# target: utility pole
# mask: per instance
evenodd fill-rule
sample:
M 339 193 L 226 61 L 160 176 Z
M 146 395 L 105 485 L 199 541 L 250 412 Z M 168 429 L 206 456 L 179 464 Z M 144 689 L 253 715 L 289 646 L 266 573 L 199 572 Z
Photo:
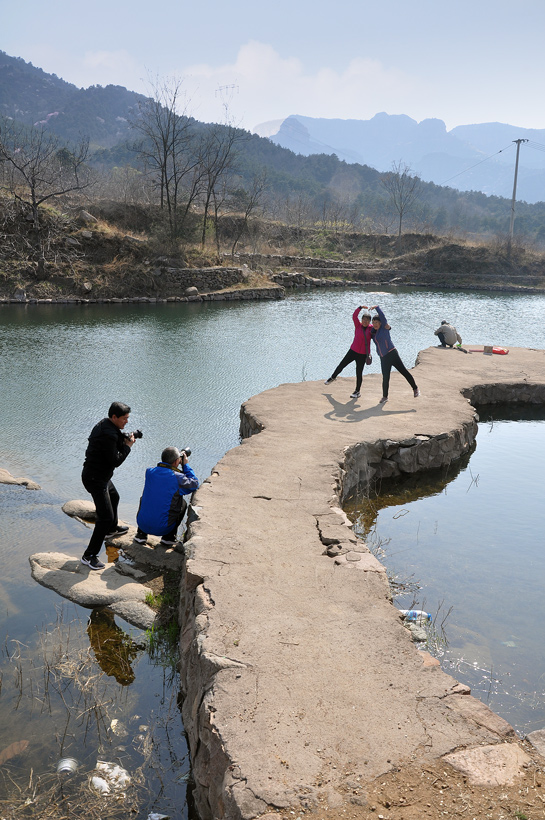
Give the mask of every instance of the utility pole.
M 516 194 L 519 158 L 520 147 L 521 143 L 528 142 L 528 139 L 519 139 L 512 141 L 517 144 L 513 191 L 512 197 L 510 223 L 508 245 L 508 253 L 511 253 L 515 215 L 515 208 Z

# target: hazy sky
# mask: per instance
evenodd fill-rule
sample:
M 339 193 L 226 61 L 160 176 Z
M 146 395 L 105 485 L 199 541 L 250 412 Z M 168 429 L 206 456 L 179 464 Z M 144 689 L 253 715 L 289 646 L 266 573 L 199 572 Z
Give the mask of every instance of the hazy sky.
M 149 78 L 175 76 L 184 80 L 190 113 L 203 121 L 222 121 L 226 103 L 235 122 L 248 129 L 262 122 L 296 114 L 326 118 L 368 119 L 376 113 L 406 114 L 419 121 L 432 116 L 445 120 L 448 129 L 457 125 L 481 122 L 502 122 L 529 128 L 545 128 L 544 84 L 545 74 L 545 0 L 390 0 L 384 3 L 379 0 L 281 0 L 265 3 L 254 0 L 190 0 L 164 0 L 157 4 L 142 1 L 97 0 L 81 7 L 72 0 L 25 0 L 18 3 L 2 0 L 0 48 L 79 86 L 116 84 L 149 94 Z

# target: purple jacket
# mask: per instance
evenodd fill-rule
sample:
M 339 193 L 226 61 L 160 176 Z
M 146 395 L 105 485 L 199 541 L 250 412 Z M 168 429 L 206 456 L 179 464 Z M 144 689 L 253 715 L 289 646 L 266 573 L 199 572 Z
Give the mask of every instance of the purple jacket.
M 376 332 L 373 328 L 373 338 L 378 354 L 381 358 L 391 351 L 395 349 L 395 346 L 392 341 L 390 335 L 390 331 L 386 328 L 387 322 L 385 315 L 379 306 L 375 306 L 381 321 L 381 326 Z

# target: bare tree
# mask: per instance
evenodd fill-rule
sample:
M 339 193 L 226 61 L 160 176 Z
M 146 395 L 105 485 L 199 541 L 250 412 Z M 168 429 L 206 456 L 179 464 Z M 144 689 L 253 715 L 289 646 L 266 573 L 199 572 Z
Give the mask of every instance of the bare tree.
M 381 176 L 380 180 L 382 185 L 388 194 L 392 205 L 398 216 L 398 236 L 401 236 L 403 219 L 417 200 L 421 193 L 420 178 L 417 174 L 413 173 L 411 168 L 400 160 L 400 161 L 392 163 L 392 170 Z
M 228 175 L 234 173 L 237 154 L 237 144 L 249 138 L 247 133 L 235 127 L 231 124 L 212 126 L 203 138 L 201 150 L 201 160 L 203 164 L 203 223 L 201 239 L 201 248 L 205 247 L 207 223 L 210 209 L 212 204 L 214 209 L 214 225 L 217 226 L 220 205 L 224 201 L 225 181 Z
M 39 206 L 51 199 L 74 191 L 83 189 L 92 184 L 91 174 L 86 163 L 88 155 L 88 139 L 82 137 L 76 146 L 71 146 L 44 128 L 32 128 L 8 118 L 1 118 L 0 123 L 0 162 L 4 164 L 3 188 L 8 190 L 16 200 L 30 207 L 35 229 L 39 228 Z
M 242 213 L 242 218 L 238 220 L 238 224 L 235 228 L 231 251 L 231 255 L 234 256 L 237 245 L 248 226 L 249 217 L 258 209 L 263 194 L 267 185 L 267 176 L 266 169 L 254 175 L 248 188 L 241 188 L 235 191 L 231 195 L 231 203 L 234 210 Z
M 182 234 L 190 209 L 202 190 L 203 171 L 201 138 L 195 120 L 188 116 L 185 103 L 182 107 L 182 94 L 180 80 L 173 79 L 162 82 L 157 80 L 152 84 L 153 96 L 140 106 L 139 116 L 132 121 L 133 127 L 142 134 L 142 139 L 136 148 L 159 192 L 159 202 L 161 209 L 167 210 L 170 239 L 174 245 Z

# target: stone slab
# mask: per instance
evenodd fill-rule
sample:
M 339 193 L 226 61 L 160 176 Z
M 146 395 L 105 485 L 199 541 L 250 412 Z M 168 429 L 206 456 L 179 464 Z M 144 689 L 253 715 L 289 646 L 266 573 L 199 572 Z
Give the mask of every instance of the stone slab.
M 94 502 L 87 500 L 71 500 L 66 502 L 62 507 L 62 511 L 69 516 L 85 522 L 94 522 L 96 518 L 96 512 Z
M 541 756 L 545 758 L 545 730 L 537 730 L 532 732 L 526 736 L 526 740 L 532 745 Z
M 511 743 L 491 745 L 470 749 L 462 750 L 445 756 L 443 760 L 465 775 L 472 784 L 484 786 L 504 786 L 509 785 L 522 774 L 523 767 L 530 765 L 531 759 L 517 744 Z
M 181 571 L 183 560 L 183 549 L 181 545 L 174 548 L 164 548 L 159 546 L 160 537 L 148 536 L 148 545 L 138 544 L 133 540 L 136 534 L 136 526 L 129 525 L 128 532 L 122 536 L 105 540 L 106 544 L 123 550 L 126 555 L 135 560 L 138 564 L 155 569 L 164 570 Z M 95 521 L 96 513 L 93 502 L 85 500 L 69 500 L 61 507 L 64 513 L 76 519 L 87 526 Z M 120 521 L 120 525 L 127 522 Z
M 119 573 L 113 564 L 108 565 L 102 570 L 95 571 L 82 564 L 79 559 L 69 558 L 64 553 L 47 552 L 34 554 L 29 557 L 32 577 L 42 585 L 53 590 L 63 597 L 87 608 L 109 607 L 113 612 L 139 628 L 148 629 L 154 624 L 156 613 L 144 602 L 149 589 L 132 579 Z
M 10 473 L 6 469 L 0 468 L 0 484 L 9 484 L 23 486 L 30 490 L 37 490 L 41 489 L 40 485 L 29 479 L 21 477 L 17 478 Z

